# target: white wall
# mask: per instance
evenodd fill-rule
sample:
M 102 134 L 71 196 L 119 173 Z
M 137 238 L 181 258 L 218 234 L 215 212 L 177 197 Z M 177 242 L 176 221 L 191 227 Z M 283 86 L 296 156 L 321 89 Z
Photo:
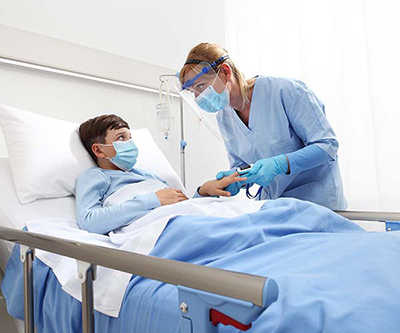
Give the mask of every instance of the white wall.
M 171 71 L 178 70 L 183 63 L 190 48 L 203 40 L 224 44 L 224 18 L 223 1 L 205 1 L 201 2 L 172 0 L 168 2 L 160 1 L 149 1 L 145 2 L 121 0 L 112 2 L 101 0 L 58 2 L 46 0 L 38 0 L 33 2 L 0 0 L 0 23 L 12 27 L 105 51 L 167 68 Z M 180 176 L 179 129 L 179 110 L 178 101 L 174 101 L 172 111 L 175 117 L 174 128 L 169 141 L 165 141 L 155 126 L 155 106 L 158 102 L 158 96 L 153 93 L 139 92 L 128 88 L 124 88 L 20 68 L 10 65 L 0 64 L 0 103 L 67 120 L 81 122 L 93 116 L 104 113 L 116 113 L 128 121 L 133 128 L 147 127 L 176 171 Z M 188 145 L 186 151 L 187 172 L 186 176 L 188 193 L 191 194 L 202 182 L 214 177 L 217 171 L 228 167 L 224 146 L 198 125 L 189 112 L 186 116 L 185 134 Z M 4 141 L 0 133 L 0 156 L 7 156 Z M 6 39 L 0 42 L 0 54 L 7 49 L 11 42 Z M 75 66 L 79 63 L 79 59 L 73 58 Z M 33 54 L 31 49 L 25 54 Z
M 183 63 L 190 48 L 202 41 L 211 41 L 224 45 L 225 39 L 224 6 L 223 0 L 206 0 L 202 1 L 186 0 L 171 0 L 167 1 L 157 0 L 136 1 L 132 0 L 74 0 L 64 1 L 42 0 L 29 1 L 19 0 L 0 0 L 0 23 L 25 30 L 87 46 L 173 69 L 178 70 Z
M 130 124 L 131 128 L 140 128 L 147 127 L 179 175 L 179 135 L 177 131 L 171 134 L 168 146 L 164 142 L 162 134 L 158 132 L 155 126 L 156 117 L 155 106 L 158 102 L 158 95 L 150 92 L 145 92 L 127 88 L 70 77 L 52 73 L 48 73 L 6 64 L 0 64 L 0 104 L 4 104 L 41 114 L 74 122 L 80 123 L 94 116 L 107 113 L 114 113 L 120 115 Z M 7 156 L 4 140 L 0 135 L 0 157 Z M 174 116 L 178 119 L 178 104 L 175 100 L 172 109 Z

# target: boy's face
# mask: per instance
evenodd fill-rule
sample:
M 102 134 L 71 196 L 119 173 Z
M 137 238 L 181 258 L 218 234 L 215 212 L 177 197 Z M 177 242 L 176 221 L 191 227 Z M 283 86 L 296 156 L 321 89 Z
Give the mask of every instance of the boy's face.
M 113 142 L 118 141 L 126 141 L 131 139 L 131 134 L 129 128 L 122 128 L 118 129 L 108 129 L 105 138 L 105 142 L 104 144 L 96 143 L 92 144 L 92 149 L 100 163 L 100 159 L 105 159 L 105 157 L 111 158 L 115 156 L 116 152 L 112 144 Z M 108 143 L 110 146 L 103 146 Z

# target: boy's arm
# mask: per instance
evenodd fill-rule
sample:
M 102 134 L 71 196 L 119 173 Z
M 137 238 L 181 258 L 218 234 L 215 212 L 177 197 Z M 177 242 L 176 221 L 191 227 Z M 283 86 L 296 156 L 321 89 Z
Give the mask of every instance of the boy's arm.
M 135 198 L 116 205 L 105 207 L 102 206 L 102 201 L 109 185 L 107 180 L 103 174 L 92 171 L 78 177 L 76 189 L 76 208 L 78 224 L 83 229 L 93 233 L 105 234 L 127 224 L 137 218 L 144 215 L 153 209 L 160 206 L 160 202 L 156 194 L 152 193 L 136 196 Z
M 246 180 L 246 177 L 241 177 L 236 171 L 230 175 L 222 178 L 209 181 L 205 182 L 204 184 L 197 188 L 196 192 L 192 198 L 199 198 L 203 197 L 212 196 L 216 197 L 223 196 L 229 197 L 232 195 L 229 191 L 229 185 L 238 183 L 239 190 L 241 186 L 240 182 Z M 238 193 L 232 194 L 234 195 Z

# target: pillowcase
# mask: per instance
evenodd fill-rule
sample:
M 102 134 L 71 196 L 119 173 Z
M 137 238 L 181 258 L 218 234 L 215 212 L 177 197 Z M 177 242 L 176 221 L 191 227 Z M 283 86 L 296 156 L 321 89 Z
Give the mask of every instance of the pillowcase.
M 79 174 L 86 169 L 96 165 L 84 147 L 77 131 L 79 124 L 45 116 L 21 110 L 4 105 L 0 105 L 0 123 L 7 147 L 12 173 L 17 195 L 21 203 L 25 204 L 39 199 L 64 197 L 75 193 L 75 183 Z M 170 186 L 183 189 L 182 183 L 170 164 L 154 141 L 148 129 L 132 130 L 132 137 L 140 151 L 136 167 L 155 173 L 168 182 Z

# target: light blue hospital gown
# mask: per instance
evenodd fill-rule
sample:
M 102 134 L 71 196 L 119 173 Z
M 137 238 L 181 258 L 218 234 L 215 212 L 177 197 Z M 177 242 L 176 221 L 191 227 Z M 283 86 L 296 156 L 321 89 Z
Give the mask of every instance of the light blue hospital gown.
M 94 233 L 105 234 L 111 231 L 128 224 L 161 205 L 157 195 L 153 192 L 139 195 L 131 199 L 116 205 L 105 207 L 103 204 L 106 198 L 124 186 L 129 184 L 136 183 L 150 179 L 156 179 L 168 185 L 163 179 L 151 173 L 135 168 L 127 172 L 119 170 L 110 170 L 97 167 L 93 167 L 86 170 L 79 175 L 76 184 L 76 208 L 77 220 L 80 228 Z
M 217 114 L 218 123 L 225 142 L 231 168 L 235 168 L 241 165 L 254 163 L 258 160 L 297 151 L 305 146 L 316 145 L 329 155 L 328 162 L 308 170 L 293 172 L 289 175 L 278 175 L 268 187 L 263 189 L 261 199 L 275 199 L 281 197 L 291 197 L 309 201 L 334 209 L 345 209 L 347 205 L 343 192 L 342 181 L 337 157 L 338 143 L 336 136 L 325 115 L 324 105 L 304 83 L 297 80 L 282 78 L 258 76 L 253 91 L 248 128 L 241 120 L 231 107 L 226 108 Z

